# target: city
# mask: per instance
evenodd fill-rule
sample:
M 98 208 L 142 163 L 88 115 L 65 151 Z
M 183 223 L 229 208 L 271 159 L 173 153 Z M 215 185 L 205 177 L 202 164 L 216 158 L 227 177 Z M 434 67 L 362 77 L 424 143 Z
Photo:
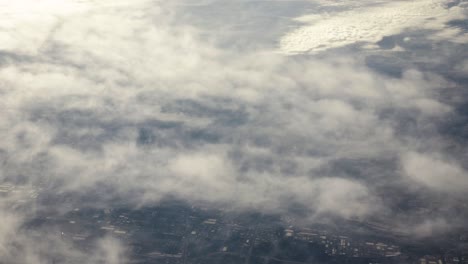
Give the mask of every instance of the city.
M 193 206 L 179 201 L 169 200 L 154 207 L 131 208 L 123 206 L 112 208 L 75 208 L 62 215 L 55 212 L 36 210 L 35 214 L 23 228 L 34 230 L 54 230 L 56 236 L 85 252 L 92 249 L 94 240 L 109 236 L 119 239 L 128 249 L 131 263 L 175 263 L 179 264 L 232 263 L 261 264 L 298 263 L 358 263 L 375 264 L 379 263 L 438 264 L 468 264 L 468 229 L 452 238 L 456 243 L 450 243 L 445 239 L 439 242 L 445 247 L 434 248 L 429 245 L 433 237 L 418 239 L 399 234 L 391 235 L 371 229 L 375 224 L 349 220 L 343 221 L 341 229 L 335 225 L 320 224 L 298 225 L 294 217 L 275 214 L 270 215 L 253 212 L 231 212 L 207 207 Z M 41 196 L 40 188 L 19 186 L 5 184 L 0 186 L 0 191 L 5 197 L 26 192 L 28 199 L 15 201 L 15 208 L 36 203 L 43 203 L 47 198 Z M 67 263 L 66 259 L 52 258 L 55 263 Z M 453 244 L 458 246 L 453 248 L 446 247 Z M 362 229 L 358 232 L 348 231 Z

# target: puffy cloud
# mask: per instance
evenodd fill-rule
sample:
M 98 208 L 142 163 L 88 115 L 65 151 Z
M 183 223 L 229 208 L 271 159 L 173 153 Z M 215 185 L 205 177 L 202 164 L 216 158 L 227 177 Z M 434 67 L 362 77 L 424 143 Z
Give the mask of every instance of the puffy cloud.
M 119 195 L 142 189 L 142 201 L 156 201 L 170 192 L 192 200 L 236 202 L 240 208 L 252 203 L 267 208 L 282 208 L 281 197 L 293 196 L 305 204 L 310 193 L 319 192 L 324 182 L 315 180 L 322 175 L 318 164 L 344 158 L 363 159 L 383 155 L 397 155 L 402 148 L 401 141 L 406 136 L 395 130 L 399 120 L 384 114 L 389 110 L 415 114 L 420 122 L 451 112 L 449 107 L 431 97 L 432 90 L 446 85 L 446 81 L 436 76 L 412 70 L 404 73 L 400 80 L 375 74 L 351 58 L 337 58 L 305 60 L 290 58 L 264 51 L 239 52 L 221 49 L 201 38 L 201 30 L 173 23 L 173 17 L 164 14 L 165 5 L 144 2 L 106 8 L 91 2 L 83 2 L 86 8 L 53 27 L 45 42 L 29 44 L 41 46 L 40 52 L 25 61 L 13 60 L 0 70 L 0 77 L 4 83 L 5 111 L 2 125 L 5 137 L 12 139 L 2 142 L 3 148 L 11 159 L 7 167 L 10 173 L 30 175 L 36 163 L 45 163 L 40 174 L 63 184 L 62 190 L 85 192 L 100 183 L 111 185 Z M 350 215 L 348 211 L 339 211 L 326 195 L 324 202 L 310 204 L 315 210 Z M 297 194 L 282 189 L 280 182 L 288 182 L 292 176 L 291 185 L 308 187 Z M 350 182 L 352 193 L 367 193 L 366 187 L 359 182 Z M 245 201 L 226 189 L 239 183 L 238 191 L 246 195 Z M 339 189 L 329 188 L 329 196 L 342 200 Z M 273 186 L 268 194 L 262 192 L 266 183 Z M 368 210 L 352 210 L 356 215 L 366 214 Z M 263 197 L 249 197 L 248 193 L 260 193 Z M 251 153 L 252 147 L 260 149 L 262 153 Z
M 468 186 L 468 173 L 458 164 L 443 158 L 426 154 L 416 153 L 409 153 L 403 157 L 402 160 L 404 173 L 411 179 L 427 187 L 437 191 L 450 192 L 463 192 L 467 190 Z

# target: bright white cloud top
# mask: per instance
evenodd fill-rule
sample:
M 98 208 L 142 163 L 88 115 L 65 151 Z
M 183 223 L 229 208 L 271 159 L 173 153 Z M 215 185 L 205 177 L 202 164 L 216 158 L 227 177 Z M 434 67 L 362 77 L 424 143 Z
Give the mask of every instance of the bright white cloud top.
M 419 0 L 415 1 L 377 1 L 373 3 L 366 1 L 359 3 L 352 2 L 354 7 L 351 9 L 345 8 L 344 11 L 339 11 L 331 13 L 322 13 L 307 15 L 295 19 L 304 25 L 299 28 L 294 29 L 283 37 L 280 42 L 280 48 L 283 53 L 297 53 L 312 52 L 312 53 L 334 48 L 338 48 L 362 42 L 367 43 L 373 43 L 379 41 L 382 37 L 390 35 L 398 34 L 407 29 L 419 29 L 440 30 L 444 28 L 444 23 L 462 15 L 462 9 L 458 7 L 447 8 L 448 1 L 440 0 Z M 451 30 L 447 29 L 448 32 L 443 32 L 446 38 L 448 33 L 452 38 L 459 32 L 456 30 Z M 331 1 L 321 1 L 325 4 Z

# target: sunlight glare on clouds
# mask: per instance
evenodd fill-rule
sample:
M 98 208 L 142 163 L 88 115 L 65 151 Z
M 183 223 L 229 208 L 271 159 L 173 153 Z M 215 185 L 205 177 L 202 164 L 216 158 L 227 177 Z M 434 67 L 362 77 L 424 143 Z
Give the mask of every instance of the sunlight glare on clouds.
M 0 51 L 5 51 L 9 52 L 16 51 L 20 51 L 25 54 L 33 54 L 37 53 L 40 46 L 46 39 L 49 32 L 59 22 L 61 17 L 69 16 L 73 14 L 84 10 L 86 6 L 83 2 L 56 0 L 41 0 L 37 1 L 29 0 L 18 0 L 14 1 L 4 0 L 0 0 Z
M 0 6 L 2 15 L 6 15 L 11 18 L 15 18 L 30 19 L 37 18 L 42 15 L 57 15 L 68 14 L 79 11 L 82 11 L 86 5 L 86 1 L 60 0 L 18 0 L 14 1 L 4 0 L 0 0 Z
M 102 1 L 86 0 L 17 0 L 13 1 L 9 0 L 0 0 L 0 51 L 34 55 L 38 53 L 42 45 L 55 27 L 65 20 L 71 17 L 83 14 L 86 12 L 101 8 L 112 7 L 114 8 L 125 5 L 136 5 L 147 1 L 141 0 L 134 1 L 122 0 L 112 1 L 106 0 Z

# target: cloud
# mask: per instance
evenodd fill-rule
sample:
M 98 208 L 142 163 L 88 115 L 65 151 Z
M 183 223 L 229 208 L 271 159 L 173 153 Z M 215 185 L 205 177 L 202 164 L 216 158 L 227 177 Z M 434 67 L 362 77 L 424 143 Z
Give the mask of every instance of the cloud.
M 364 218 L 380 215 L 389 221 L 402 221 L 391 214 L 395 206 L 386 187 L 409 193 L 407 183 L 416 188 L 424 185 L 434 191 L 461 192 L 465 173 L 461 166 L 443 159 L 448 144 L 436 129 L 440 121 L 455 115 L 455 109 L 435 95 L 452 83 L 437 74 L 410 67 L 403 69 L 400 76 L 383 75 L 370 69 L 352 54 L 302 57 L 287 56 L 267 50 L 248 49 L 241 51 L 218 46 L 219 40 L 208 38 L 209 28 L 196 28 L 181 22 L 178 4 L 145 1 L 127 2 L 64 1 L 62 6 L 49 8 L 46 2 L 29 4 L 22 14 L 16 5 L 9 14 L 19 22 L 10 28 L 4 28 L 0 38 L 9 40 L 0 51 L 0 91 L 1 95 L 0 138 L 1 181 L 27 187 L 41 186 L 40 194 L 71 195 L 83 199 L 92 199 L 95 207 L 110 207 L 115 200 L 124 200 L 132 206 L 153 205 L 168 197 L 234 210 L 259 210 L 263 212 L 289 213 L 292 205 L 302 207 L 308 221 L 315 221 L 321 217 Z M 326 33 L 324 39 L 299 47 L 316 50 L 353 44 L 362 33 L 371 42 L 379 36 L 402 31 L 400 24 L 413 27 L 423 19 L 401 16 L 420 8 L 424 18 L 436 12 L 449 12 L 438 5 L 430 6 L 425 1 L 385 4 L 381 7 L 360 7 L 364 13 L 393 14 L 385 17 L 382 24 L 355 17 L 357 11 L 346 11 L 323 21 L 320 27 L 326 29 L 338 23 L 345 25 L 338 42 L 330 43 Z M 99 255 L 117 264 L 126 251 L 125 246 L 108 237 L 97 243 L 95 255 L 86 256 L 78 249 L 70 249 L 52 236 L 46 240 L 61 245 L 57 251 L 87 263 L 100 263 Z M 5 218 L 12 230 L 23 230 L 21 224 L 30 218 L 33 208 L 23 211 L 13 208 L 16 200 L 26 200 L 31 194 L 26 191 L 0 200 Z M 10 246 L 11 232 L 0 228 L 0 245 Z M 23 263 L 36 263 L 41 253 L 34 252 Z M 346 33 L 353 24 L 363 24 L 354 35 Z M 20 235 L 21 242 L 32 246 L 35 241 Z M 404 212 L 410 221 L 422 222 L 410 212 Z M 67 211 L 71 205 L 65 204 L 56 211 Z M 420 173 L 426 166 L 431 168 L 430 173 Z M 392 163 L 400 161 L 403 171 Z M 13 256 L 5 250 L 0 256 Z M 444 174 L 452 175 L 446 180 L 441 179 Z
M 329 188 L 327 194 L 317 194 L 323 203 L 308 203 L 309 193 L 319 192 L 324 182 L 316 179 L 335 175 L 321 175 L 320 164 L 344 158 L 362 159 L 384 155 L 398 155 L 404 147 L 402 140 L 413 135 L 403 135 L 395 125 L 400 121 L 391 116 L 382 117 L 388 109 L 414 115 L 422 122 L 450 113 L 451 108 L 431 97 L 431 91 L 446 85 L 446 81 L 434 75 L 411 70 L 404 73 L 400 80 L 375 74 L 351 58 L 330 58 L 326 60 L 302 60 L 262 51 L 240 52 L 220 49 L 202 38 L 199 29 L 172 23 L 174 18 L 163 13 L 164 4 L 154 5 L 144 2 L 121 7 L 105 8 L 87 1 L 88 12 L 77 13 L 51 28 L 46 41 L 40 44 L 40 52 L 26 62 L 14 61 L 0 70 L 0 77 L 4 84 L 5 111 L 2 126 L 6 140 L 1 146 L 10 158 L 7 168 L 14 174 L 30 175 L 32 181 L 39 182 L 31 173 L 40 161 L 43 165 L 39 174 L 62 184 L 61 191 L 85 192 L 100 184 L 110 185 L 119 196 L 143 190 L 141 200 L 154 202 L 171 192 L 187 199 L 226 203 L 234 201 L 240 207 L 258 206 L 277 210 L 284 206 L 280 197 L 293 196 L 316 211 L 335 212 L 340 215 L 365 215 L 369 210 L 338 210 L 337 203 L 328 202 L 331 196 L 343 201 L 341 188 Z M 348 180 L 351 193 L 367 193 L 365 184 Z M 297 194 L 282 190 L 283 183 L 288 183 L 294 186 L 305 186 L 306 190 Z M 237 184 L 245 200 L 227 189 Z M 267 195 L 264 185 L 273 186 Z M 369 204 L 355 201 L 361 207 Z
M 465 60 L 459 63 L 454 67 L 456 71 L 461 72 L 459 73 L 464 74 L 468 73 L 468 60 Z
M 441 157 L 433 156 L 429 154 L 409 153 L 403 157 L 402 161 L 405 174 L 411 179 L 422 185 L 437 191 L 448 192 L 464 192 L 468 187 L 468 173 L 458 164 Z
M 437 30 L 443 30 L 439 34 L 454 40 L 457 35 L 457 30 L 449 29 L 443 25 L 454 17 L 461 16 L 464 9 L 457 6 L 448 9 L 444 1 L 418 0 L 420 1 L 402 1 L 380 2 L 373 4 L 366 2 L 353 2 L 354 5 L 347 3 L 346 8 L 341 10 L 303 16 L 296 19 L 305 25 L 288 33 L 281 39 L 280 48 L 282 52 L 289 53 L 317 52 L 329 49 L 343 47 L 349 45 L 363 43 L 376 43 L 384 37 L 397 34 L 409 28 L 415 28 Z M 323 4 L 330 1 L 322 1 Z M 349 5 L 354 7 L 349 9 Z

